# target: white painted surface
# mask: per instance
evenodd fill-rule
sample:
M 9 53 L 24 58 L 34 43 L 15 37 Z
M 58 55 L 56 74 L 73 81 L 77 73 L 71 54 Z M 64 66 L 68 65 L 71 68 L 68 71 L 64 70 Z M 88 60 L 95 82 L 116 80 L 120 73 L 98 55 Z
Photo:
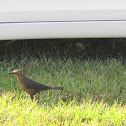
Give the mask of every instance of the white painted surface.
M 0 22 L 22 22 L 47 21 L 75 21 L 94 20 L 126 20 L 126 0 L 0 0 Z
M 124 38 L 126 37 L 126 0 L 0 0 L 0 40 L 19 39 L 27 39 L 60 38 L 121 38 L 119 37 Z
M 2 40 L 21 39 L 33 39 L 50 38 L 107 38 L 122 38 L 126 37 L 126 21 L 114 21 L 116 22 L 110 21 L 91 21 L 89 22 L 51 22 L 33 23 L 11 23 L 0 24 L 0 39 Z

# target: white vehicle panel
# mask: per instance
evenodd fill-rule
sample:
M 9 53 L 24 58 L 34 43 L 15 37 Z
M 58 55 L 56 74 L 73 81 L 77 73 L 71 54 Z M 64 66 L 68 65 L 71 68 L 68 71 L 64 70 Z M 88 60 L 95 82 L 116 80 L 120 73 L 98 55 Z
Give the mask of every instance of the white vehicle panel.
M 8 24 L 6 23 L 1 26 L 1 32 L 0 37 L 2 40 L 13 39 L 38 39 L 45 38 L 43 39 L 52 38 L 113 38 L 124 38 L 126 35 L 126 27 L 123 26 L 126 26 L 126 22 L 124 21 L 115 21 L 117 22 L 109 21 L 104 22 L 102 21 L 87 21 L 85 22 L 54 22 L 30 23 L 23 23 L 17 24 L 19 23 L 14 23 Z
M 116 38 L 123 37 L 123 39 L 126 35 L 126 0 L 1 0 L 0 3 L 0 40 L 17 39 L 30 39 L 53 38 L 107 38 Z
M 0 22 L 21 22 L 48 21 L 74 21 L 93 20 L 126 20 L 126 1 L 124 0 L 2 0 L 1 4 L 0 5 Z

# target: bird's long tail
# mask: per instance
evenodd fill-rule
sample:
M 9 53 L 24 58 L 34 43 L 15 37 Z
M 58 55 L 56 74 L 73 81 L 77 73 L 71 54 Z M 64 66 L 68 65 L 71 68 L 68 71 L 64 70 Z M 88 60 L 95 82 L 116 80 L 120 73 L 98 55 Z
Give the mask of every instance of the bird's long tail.
M 64 88 L 62 87 L 51 87 L 51 89 L 55 89 L 64 90 Z

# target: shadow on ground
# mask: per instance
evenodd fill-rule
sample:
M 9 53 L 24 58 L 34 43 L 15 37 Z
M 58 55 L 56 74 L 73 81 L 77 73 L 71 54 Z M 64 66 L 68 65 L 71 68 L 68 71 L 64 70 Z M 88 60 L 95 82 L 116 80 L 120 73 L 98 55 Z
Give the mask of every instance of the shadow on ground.
M 5 60 L 10 60 L 13 58 L 15 58 L 19 60 L 23 57 L 30 57 L 39 58 L 43 56 L 50 57 L 55 57 L 68 58 L 91 59 L 97 59 L 104 60 L 110 58 L 121 58 L 125 60 L 126 56 L 126 39 L 57 39 L 53 40 L 49 39 L 51 40 L 18 40 L 4 41 L 0 41 L 0 61 Z

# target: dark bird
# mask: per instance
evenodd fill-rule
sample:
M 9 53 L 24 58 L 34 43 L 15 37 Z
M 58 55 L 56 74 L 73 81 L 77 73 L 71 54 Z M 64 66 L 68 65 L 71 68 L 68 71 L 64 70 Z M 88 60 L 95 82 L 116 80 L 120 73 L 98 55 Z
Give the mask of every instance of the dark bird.
M 40 91 L 42 91 L 52 89 L 58 89 L 62 90 L 65 88 L 61 87 L 52 87 L 44 85 L 31 79 L 24 76 L 20 70 L 17 69 L 15 70 L 12 72 L 11 72 L 7 74 L 12 74 L 16 75 L 16 76 L 21 88 L 30 95 L 32 102 L 33 100 L 33 96 L 36 95 L 37 92 L 39 95 Z

